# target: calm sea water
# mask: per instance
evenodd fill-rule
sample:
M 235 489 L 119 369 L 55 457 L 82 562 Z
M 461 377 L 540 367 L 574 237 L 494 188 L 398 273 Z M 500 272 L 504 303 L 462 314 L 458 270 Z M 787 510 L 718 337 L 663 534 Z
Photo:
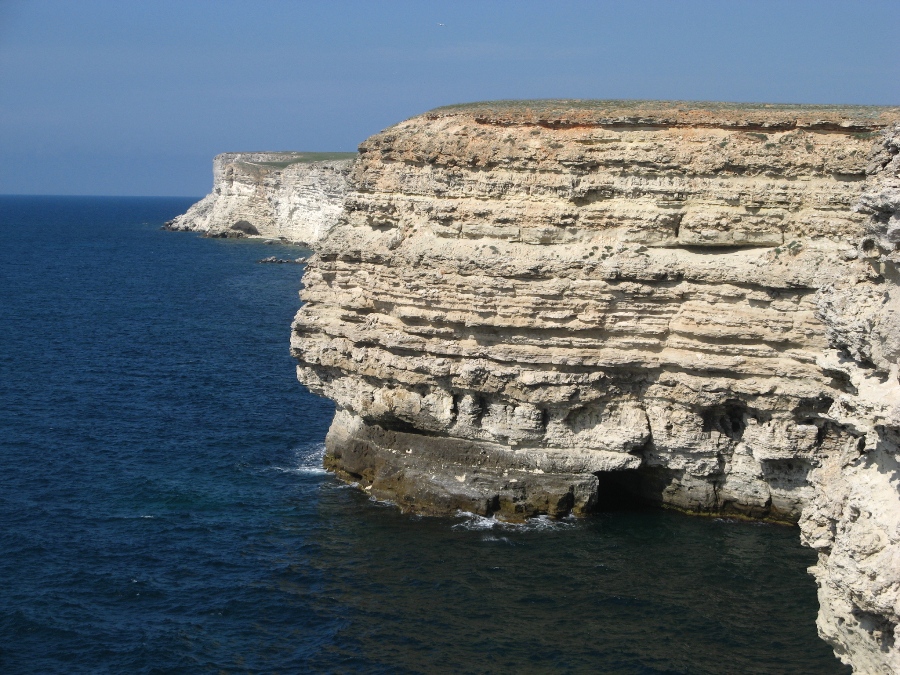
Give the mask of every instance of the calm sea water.
M 318 468 L 333 406 L 297 385 L 288 351 L 289 325 L 298 302 L 302 266 L 255 264 L 264 256 L 297 257 L 298 249 L 161 232 L 160 224 L 189 207 L 189 199 L 0 197 L 0 673 L 568 673 L 847 673 L 815 634 L 815 584 L 805 571 L 815 556 L 799 545 L 795 529 L 693 518 L 657 511 L 608 513 L 584 521 L 506 526 L 478 518 L 428 519 L 409 517 L 344 486 Z

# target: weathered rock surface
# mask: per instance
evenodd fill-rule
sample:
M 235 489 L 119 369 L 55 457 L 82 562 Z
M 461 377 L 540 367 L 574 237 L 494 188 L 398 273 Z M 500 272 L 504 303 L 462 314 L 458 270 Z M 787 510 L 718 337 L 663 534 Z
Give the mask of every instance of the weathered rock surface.
M 897 264 L 900 259 L 900 109 L 633 102 L 554 102 L 475 104 L 439 109 L 390 128 L 361 144 L 343 214 L 310 263 L 291 342 L 301 383 L 336 402 L 338 411 L 327 439 L 326 465 L 337 474 L 410 511 L 447 514 L 459 509 L 508 518 L 589 513 L 600 502 L 628 495 L 690 511 L 800 522 L 803 540 L 819 552 L 820 632 L 841 658 L 865 673 L 900 672 L 900 655 L 894 632 L 900 618 L 900 382 L 900 309 Z
M 316 153 L 278 152 L 274 153 L 226 153 L 218 155 L 213 161 L 214 179 L 213 191 L 184 214 L 167 223 L 168 229 L 198 231 L 213 237 L 262 236 L 312 246 L 332 228 L 340 215 L 354 153 Z

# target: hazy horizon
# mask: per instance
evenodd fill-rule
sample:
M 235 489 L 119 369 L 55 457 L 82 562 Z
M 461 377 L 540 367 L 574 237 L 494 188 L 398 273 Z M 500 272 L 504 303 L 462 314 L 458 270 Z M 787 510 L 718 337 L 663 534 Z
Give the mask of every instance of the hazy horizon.
M 649 0 L 639 5 L 621 2 L 433 2 L 417 1 L 316 3 L 265 1 L 252 4 L 235 0 L 139 3 L 0 0 L 0 153 L 0 194 L 139 196 L 201 196 L 210 190 L 212 156 L 225 151 L 353 151 L 367 136 L 404 119 L 442 105 L 485 100 L 536 98 L 633 99 L 881 105 L 897 105 L 900 62 L 893 53 L 893 29 L 900 19 L 900 3 L 875 0 L 867 2 L 731 2 Z

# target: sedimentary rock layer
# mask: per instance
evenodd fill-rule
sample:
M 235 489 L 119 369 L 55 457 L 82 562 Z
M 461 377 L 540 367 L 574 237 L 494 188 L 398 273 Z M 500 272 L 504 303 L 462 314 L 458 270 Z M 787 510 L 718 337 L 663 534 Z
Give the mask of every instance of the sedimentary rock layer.
M 167 224 L 168 229 L 200 231 L 209 236 L 221 237 L 261 236 L 312 246 L 333 227 L 340 215 L 354 153 L 319 153 L 277 152 L 273 153 L 226 153 L 216 156 L 213 163 L 214 183 L 212 192 L 185 213 Z
M 339 407 L 326 443 L 326 466 L 377 496 L 419 513 L 449 513 L 459 509 L 508 518 L 588 513 L 602 502 L 630 496 L 693 511 L 800 522 L 804 541 L 819 551 L 820 631 L 841 657 L 863 672 L 894 672 L 900 665 L 894 630 L 900 618 L 900 509 L 897 459 L 900 332 L 897 275 L 900 200 L 899 109 L 707 104 L 554 101 L 483 104 L 438 109 L 390 128 L 362 143 L 340 222 L 322 242 L 305 275 L 304 306 L 295 319 L 292 346 L 301 382 Z

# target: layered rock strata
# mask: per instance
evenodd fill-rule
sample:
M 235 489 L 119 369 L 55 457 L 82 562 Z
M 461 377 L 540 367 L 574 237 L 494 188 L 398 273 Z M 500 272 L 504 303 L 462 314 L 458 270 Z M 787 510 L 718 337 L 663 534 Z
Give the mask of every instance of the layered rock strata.
M 900 109 L 755 105 L 553 101 L 483 104 L 438 109 L 390 128 L 362 143 L 340 222 L 323 241 L 305 274 L 304 306 L 294 321 L 292 344 L 301 383 L 336 402 L 338 410 L 327 439 L 326 467 L 408 511 L 439 514 L 462 510 L 512 519 L 587 513 L 603 503 L 628 496 L 690 511 L 800 522 L 803 541 L 819 551 L 820 632 L 858 672 L 898 672 L 900 659 L 894 633 L 900 616 L 900 499 L 898 493 L 900 311 L 897 266 L 900 256 Z
M 212 192 L 185 213 L 166 224 L 169 229 L 198 231 L 213 237 L 259 236 L 312 246 L 332 228 L 340 215 L 348 177 L 355 153 L 258 152 L 254 153 L 224 153 L 215 157 L 213 163 L 214 182 Z

